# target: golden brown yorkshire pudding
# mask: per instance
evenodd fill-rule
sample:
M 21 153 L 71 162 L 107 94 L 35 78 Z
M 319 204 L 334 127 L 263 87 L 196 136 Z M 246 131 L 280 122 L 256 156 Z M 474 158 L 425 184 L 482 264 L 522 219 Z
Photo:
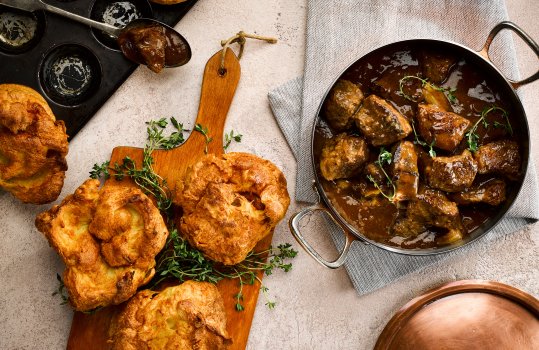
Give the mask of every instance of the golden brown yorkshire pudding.
M 100 180 L 87 180 L 73 194 L 66 197 L 61 204 L 54 206 L 49 210 L 38 215 L 36 219 L 36 226 L 45 236 L 51 245 L 59 254 L 67 267 L 64 273 L 64 283 L 69 293 L 70 302 L 76 310 L 85 311 L 99 307 L 118 304 L 128 299 L 136 293 L 138 287 L 149 282 L 154 275 L 155 257 L 164 246 L 168 233 L 166 226 L 160 213 L 148 197 L 137 188 L 127 188 L 119 186 L 108 186 L 100 190 Z
M 149 350 L 172 349 L 224 350 L 230 342 L 226 327 L 226 315 L 222 298 L 216 286 L 207 282 L 188 281 L 178 286 L 169 287 L 160 292 L 145 290 L 138 293 L 125 305 L 123 309 L 112 321 L 109 331 L 110 341 L 112 350 L 132 350 L 145 349 Z
M 189 169 L 185 179 L 178 184 L 175 203 L 183 208 L 183 215 L 180 220 L 180 228 L 183 236 L 195 247 L 201 251 L 210 259 L 228 265 L 233 265 L 243 261 L 249 252 L 255 247 L 256 243 L 266 236 L 285 215 L 290 201 L 285 177 L 275 165 L 254 155 L 243 153 L 230 153 L 219 156 L 207 155 Z
M 39 93 L 28 87 L 12 84 L 0 84 L 0 186 L 10 192 L 17 198 L 24 202 L 38 204 L 48 203 L 57 199 L 62 189 L 67 165 L 65 158 L 68 151 L 68 142 L 63 121 L 57 121 L 47 103 Z

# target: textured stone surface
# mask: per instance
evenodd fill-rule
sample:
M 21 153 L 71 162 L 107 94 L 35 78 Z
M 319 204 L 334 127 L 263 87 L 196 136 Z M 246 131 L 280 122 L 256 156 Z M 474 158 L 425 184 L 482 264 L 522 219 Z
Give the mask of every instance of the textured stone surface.
M 305 1 L 201 0 L 177 27 L 191 43 L 195 55 L 187 66 L 156 75 L 143 67 L 138 69 L 72 141 L 68 158 L 69 170 L 61 198 L 70 193 L 85 180 L 91 167 L 96 162 L 108 159 L 114 145 L 143 145 L 145 136 L 144 120 L 172 115 L 191 127 L 197 111 L 202 70 L 207 59 L 220 48 L 219 41 L 241 30 L 276 36 L 281 40 L 277 45 L 249 42 L 242 60 L 242 78 L 228 118 L 226 130 L 233 129 L 245 135 L 242 143 L 231 146 L 232 150 L 252 152 L 275 162 L 286 173 L 291 194 L 294 190 L 296 166 L 294 159 L 270 111 L 266 95 L 269 89 L 301 74 L 303 66 L 305 22 Z M 392 314 L 411 298 L 443 282 L 469 278 L 492 279 L 513 285 L 537 296 L 539 292 L 539 225 L 534 225 L 517 233 L 502 237 L 486 251 L 474 251 L 464 260 L 451 259 L 408 276 L 370 295 L 358 297 L 351 285 L 344 270 L 330 271 L 318 265 L 302 251 L 295 260 L 293 269 L 289 274 L 277 273 L 264 280 L 278 304 L 275 310 L 265 309 L 263 296 L 259 301 L 249 341 L 249 349 L 371 349 L 378 335 Z M 59 306 L 59 298 L 50 296 L 57 286 L 55 274 L 64 270 L 61 261 L 33 226 L 35 215 L 50 206 L 21 205 L 7 193 L 0 192 L 0 349 L 64 349 L 73 315 L 67 306 Z M 538 11 L 533 0 L 508 0 L 510 18 L 539 41 Z M 533 135 L 539 135 L 539 106 L 536 102 L 539 91 L 539 82 L 521 88 Z M 538 59 L 517 39 L 519 61 L 522 73 L 531 73 L 539 67 Z M 284 220 L 274 234 L 274 243 L 294 242 Z M 317 232 L 315 238 L 322 250 L 335 254 L 329 238 Z M 286 219 L 299 208 L 293 204 Z M 535 155 L 539 155 L 537 142 L 533 146 Z

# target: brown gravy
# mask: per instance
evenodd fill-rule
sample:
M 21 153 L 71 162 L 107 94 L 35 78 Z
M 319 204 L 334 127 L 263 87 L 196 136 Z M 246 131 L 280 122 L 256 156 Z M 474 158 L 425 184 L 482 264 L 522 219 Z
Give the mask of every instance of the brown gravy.
M 343 218 L 361 234 L 367 238 L 384 244 L 409 249 L 420 249 L 433 248 L 445 245 L 441 234 L 433 230 L 429 230 L 416 237 L 407 238 L 394 235 L 390 230 L 397 217 L 399 210 L 396 206 L 388 201 L 381 205 L 371 205 L 370 201 L 361 197 L 359 190 L 361 176 L 345 180 L 327 181 L 320 174 L 319 163 L 321 149 L 326 141 L 339 133 L 334 131 L 324 119 L 323 111 L 321 114 L 314 133 L 313 151 L 318 178 L 330 202 Z M 513 137 L 502 134 L 503 130 L 479 126 L 477 132 L 482 144 L 501 138 L 519 140 L 515 137 L 525 130 L 514 114 L 515 109 L 503 97 L 503 89 L 482 69 L 457 53 L 457 63 L 442 86 L 457 89 L 454 93 L 458 102 L 452 105 L 454 112 L 470 120 L 473 125 L 480 118 L 482 109 L 493 105 L 504 108 L 508 113 L 514 132 Z M 419 56 L 421 47 L 408 43 L 401 43 L 377 50 L 361 59 L 349 68 L 341 77 L 359 85 L 366 97 L 373 92 L 373 84 L 383 76 L 389 80 L 389 84 L 394 87 L 388 101 L 410 120 L 415 114 L 418 104 L 403 98 L 399 90 L 399 80 L 406 75 L 418 75 L 421 71 Z M 464 238 L 491 218 L 501 209 L 483 204 L 465 206 L 458 206 L 465 229 Z M 467 146 L 465 137 L 453 153 L 437 150 L 437 156 L 448 156 L 461 153 Z M 507 181 L 507 193 L 509 198 L 511 192 L 517 190 L 517 182 Z M 477 174 L 475 183 L 491 180 L 494 176 Z M 489 122 L 504 122 L 501 116 L 491 116 Z M 378 148 L 371 147 L 371 155 L 378 156 Z M 406 140 L 414 141 L 413 132 Z M 359 132 L 354 126 L 352 133 Z
M 157 25 L 146 25 L 132 28 L 122 32 L 118 38 L 118 42 L 122 51 L 126 57 L 133 61 L 146 64 L 152 71 L 159 73 L 165 66 L 176 66 L 187 62 L 190 58 L 189 50 L 184 42 L 179 39 L 165 27 Z

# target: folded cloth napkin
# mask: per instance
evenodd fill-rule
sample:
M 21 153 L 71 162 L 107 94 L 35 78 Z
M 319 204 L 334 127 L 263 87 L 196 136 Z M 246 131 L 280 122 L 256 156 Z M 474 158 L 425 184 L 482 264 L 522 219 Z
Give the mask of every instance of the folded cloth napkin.
M 475 49 L 481 48 L 490 30 L 498 23 L 508 18 L 504 0 L 436 0 L 432 1 L 416 0 L 362 0 L 308 0 L 306 55 L 304 77 L 295 79 L 269 92 L 270 106 L 298 162 L 296 200 L 304 202 L 314 202 L 318 199 L 312 187 L 314 177 L 311 161 L 311 134 L 318 107 L 328 87 L 349 64 L 376 48 L 395 41 L 417 38 L 430 38 L 454 41 Z M 345 266 L 353 284 L 360 295 L 374 291 L 407 274 L 443 259 L 452 254 L 464 254 L 471 249 L 478 249 L 478 245 L 488 245 L 490 241 L 500 235 L 516 231 L 532 221 L 539 219 L 538 187 L 534 164 L 531 163 L 520 195 L 507 215 L 486 237 L 452 253 L 430 256 L 408 256 L 391 253 L 375 247 L 357 243 L 352 246 Z M 503 58 L 497 66 L 513 78 L 519 77 L 513 41 L 509 31 L 499 33 L 496 45 L 492 49 L 491 56 Z M 345 240 L 340 230 L 328 219 L 323 229 L 328 230 L 338 249 L 342 249 Z

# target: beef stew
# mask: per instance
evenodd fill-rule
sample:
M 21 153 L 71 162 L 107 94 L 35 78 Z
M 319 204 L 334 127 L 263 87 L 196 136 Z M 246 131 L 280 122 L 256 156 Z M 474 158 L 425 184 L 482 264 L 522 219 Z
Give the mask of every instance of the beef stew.
M 368 54 L 347 69 L 329 93 L 319 115 L 313 138 L 313 160 L 319 184 L 331 205 L 348 224 L 368 240 L 403 249 L 428 249 L 446 246 L 464 239 L 479 227 L 492 220 L 497 220 L 499 212 L 507 210 L 508 201 L 513 200 L 521 185 L 527 165 L 521 153 L 528 150 L 527 125 L 520 109 L 506 93 L 507 87 L 502 79 L 491 74 L 465 50 L 447 52 L 445 44 L 430 41 L 428 47 L 421 42 L 410 41 L 393 44 Z M 354 167 L 343 176 L 327 176 L 328 171 L 321 171 L 320 164 L 349 164 L 352 158 Z M 358 150 L 335 152 L 336 141 L 351 137 Z

